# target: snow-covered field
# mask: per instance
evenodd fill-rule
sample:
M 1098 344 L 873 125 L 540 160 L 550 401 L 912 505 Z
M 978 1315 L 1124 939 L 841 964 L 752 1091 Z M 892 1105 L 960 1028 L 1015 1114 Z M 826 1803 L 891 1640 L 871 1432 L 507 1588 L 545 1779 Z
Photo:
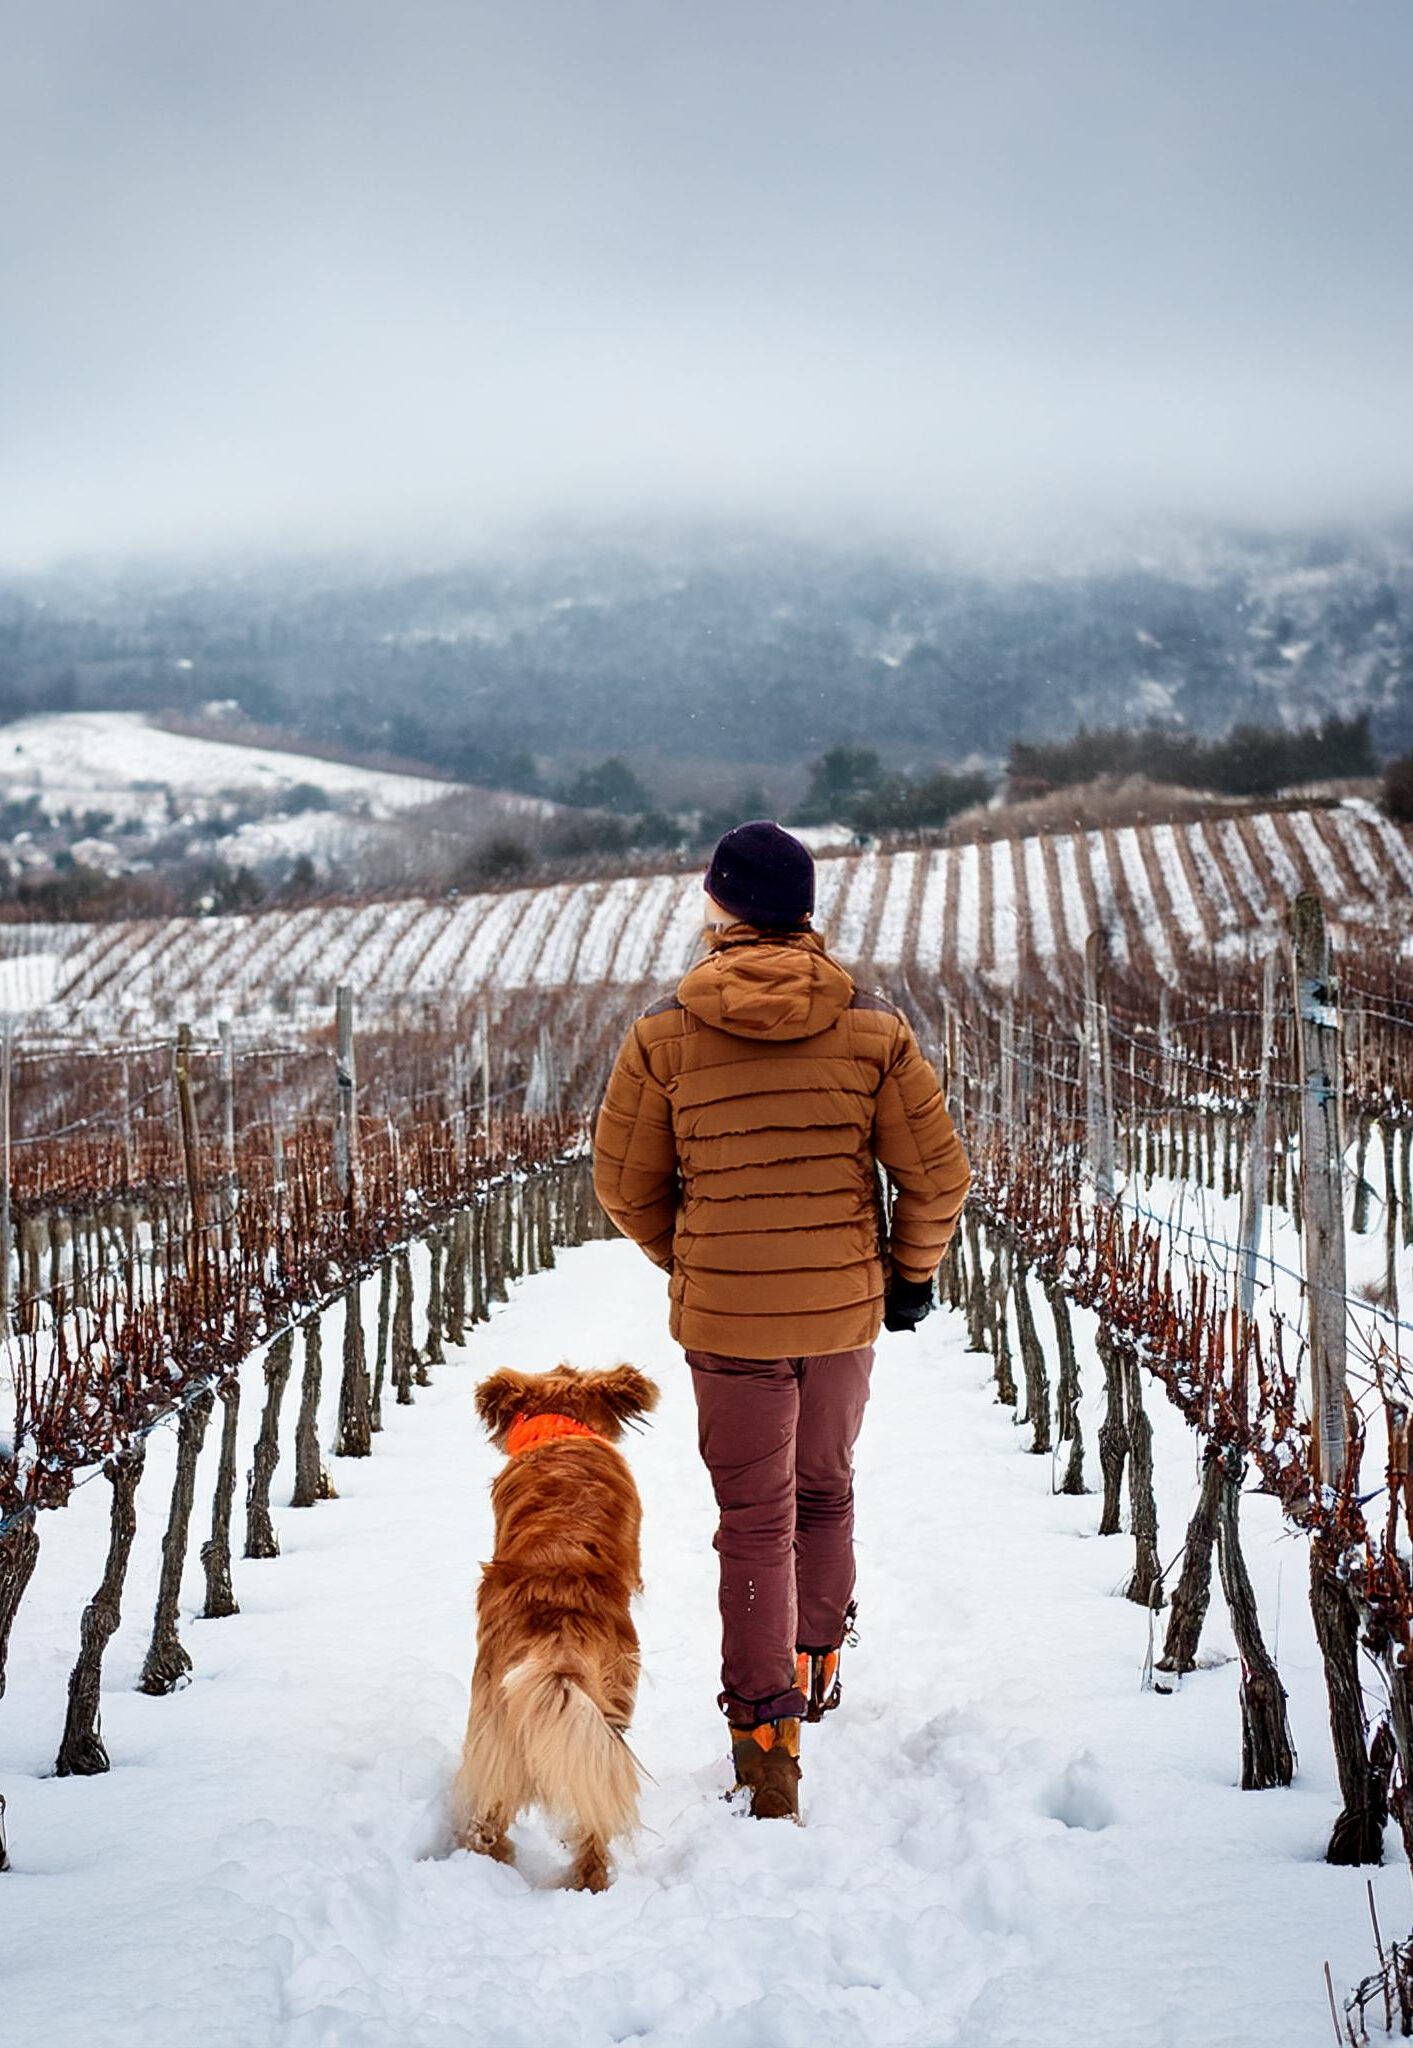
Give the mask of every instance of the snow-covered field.
M 486 821 L 545 813 L 553 807 L 536 798 L 411 775 L 385 772 L 320 757 L 171 731 L 138 713 L 81 712 L 29 717 L 0 729 L 0 805 L 36 802 L 49 824 L 66 821 L 69 849 L 81 864 L 117 874 L 140 860 L 145 844 L 186 833 L 198 851 L 234 866 L 288 863 L 303 855 L 333 874 L 368 846 L 395 842 L 394 826 L 451 797 Z M 23 836 L 9 850 L 25 864 Z M 91 823 L 84 837 L 73 836 L 86 819 Z
M 958 1320 L 938 1313 L 917 1337 L 883 1337 L 859 1459 L 861 1646 L 846 1657 L 844 1707 L 805 1738 L 803 1829 L 736 1819 L 719 1799 L 727 1778 L 717 1687 L 712 1500 L 696 1456 L 688 1375 L 666 1332 L 662 1278 L 620 1241 L 583 1247 L 529 1282 L 387 1427 L 370 1462 L 334 1461 L 339 1501 L 278 1516 L 283 1557 L 236 1566 L 239 1618 L 183 1624 L 196 1679 L 181 1695 L 155 1702 L 133 1692 L 154 1593 L 172 1438 L 153 1440 L 125 1623 L 109 1654 L 103 1728 L 115 1769 L 93 1782 L 49 1779 L 80 1608 L 96 1581 L 106 1540 L 106 1488 L 95 1483 L 43 1523 L 44 1553 L 12 1642 L 10 1691 L 0 1707 L 0 1789 L 8 1799 L 13 1872 L 0 1880 L 0 1966 L 6 2038 L 51 2046 L 313 2048 L 589 2048 L 624 2041 L 718 2048 L 1132 2048 L 1314 2048 L 1330 2039 L 1322 1963 L 1345 1985 L 1372 1963 L 1362 1873 L 1320 1860 L 1336 1801 L 1321 1678 L 1305 1603 L 1305 1555 L 1265 1499 L 1250 1498 L 1243 1523 L 1263 1617 L 1280 1659 L 1302 1768 L 1292 1789 L 1252 1796 L 1238 1791 L 1237 1669 L 1218 1593 L 1199 1670 L 1174 1698 L 1142 1690 L 1147 1616 L 1115 1594 L 1132 1559 L 1129 1538 L 1096 1538 L 1097 1499 L 1055 1496 L 1050 1460 L 1031 1457 Z M 471 1416 L 471 1383 L 493 1365 L 543 1366 L 566 1354 L 583 1365 L 630 1357 L 661 1380 L 663 1408 L 630 1452 L 645 1502 L 644 1678 L 634 1742 L 651 1774 L 643 1834 L 603 1898 L 549 1889 L 563 1855 L 534 1823 L 516 1871 L 445 1850 L 445 1801 L 464 1716 L 476 1567 L 490 1547 L 487 1487 L 496 1465 Z M 1175 1554 L 1196 1487 L 1191 1437 L 1154 1392 L 1162 1557 Z M 1407 1870 L 1397 1858 L 1374 1881 L 1386 1934 L 1407 1930 Z M 1092 1467 L 1098 1377 L 1081 1327 Z M 257 1360 L 247 1373 L 243 1457 L 257 1424 Z M 338 1390 L 326 1362 L 326 1441 Z
M 304 754 L 240 745 L 169 731 L 137 713 L 83 712 L 37 716 L 8 724 L 0 734 L 0 798 L 11 801 L 38 794 L 45 814 L 54 818 L 65 812 L 104 808 L 117 819 L 145 818 L 165 802 L 165 791 L 190 801 L 212 800 L 232 791 L 281 798 L 300 785 L 314 786 L 338 807 L 382 819 L 445 796 L 460 787 L 424 777 L 387 773 Z

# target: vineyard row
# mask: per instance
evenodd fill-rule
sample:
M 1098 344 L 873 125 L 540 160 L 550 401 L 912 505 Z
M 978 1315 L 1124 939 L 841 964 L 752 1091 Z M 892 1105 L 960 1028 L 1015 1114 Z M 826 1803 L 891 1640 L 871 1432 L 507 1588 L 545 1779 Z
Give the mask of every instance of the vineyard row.
M 1367 807 L 1340 806 L 1007 838 L 944 848 L 875 852 L 819 860 L 816 922 L 839 957 L 864 975 L 983 980 L 999 988 L 1072 978 L 1091 929 L 1107 928 L 1116 965 L 1170 984 L 1180 981 L 1189 957 L 1242 949 L 1252 934 L 1272 931 L 1295 893 L 1311 888 L 1321 895 L 1336 931 L 1407 930 L 1413 894 L 1413 847 L 1404 829 Z M 676 872 L 441 900 L 382 901 L 196 920 L 131 921 L 102 926 L 16 926 L 0 931 L 9 1008 L 52 1030 L 112 1037 L 166 1030 L 179 1015 L 210 1031 L 221 1016 L 237 1016 L 251 1032 L 328 1007 L 337 984 L 353 984 L 370 1012 L 412 1003 L 453 1004 L 489 993 L 632 986 L 674 980 L 692 959 L 702 921 L 699 877 Z

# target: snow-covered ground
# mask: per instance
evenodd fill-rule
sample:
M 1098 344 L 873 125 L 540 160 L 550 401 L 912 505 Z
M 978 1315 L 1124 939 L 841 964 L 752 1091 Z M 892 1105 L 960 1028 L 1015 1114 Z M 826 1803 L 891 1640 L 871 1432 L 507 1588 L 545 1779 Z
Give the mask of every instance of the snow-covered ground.
M 1132 1558 L 1129 1538 L 1096 1538 L 1097 1499 L 1055 1496 L 1051 1460 L 1031 1457 L 957 1319 L 938 1313 L 916 1337 L 883 1337 L 859 1459 L 861 1646 L 846 1657 L 844 1707 L 805 1738 L 802 1830 L 731 1815 L 717 1688 L 712 1502 L 697 1459 L 687 1371 L 666 1334 L 662 1278 L 622 1242 L 585 1246 L 521 1288 L 406 1410 L 392 1407 L 372 1461 L 333 1461 L 341 1499 L 306 1512 L 278 1511 L 282 1558 L 236 1566 L 239 1618 L 182 1625 L 197 1668 L 188 1690 L 155 1702 L 133 1692 L 154 1596 L 172 1438 L 153 1440 L 125 1623 L 108 1656 L 103 1728 L 115 1769 L 100 1781 L 49 1779 L 80 1608 L 102 1568 L 107 1497 L 100 1481 L 43 1523 L 44 1553 L 12 1642 L 10 1693 L 0 1705 L 0 1789 L 8 1799 L 13 1872 L 0 1880 L 0 1969 L 7 2040 L 159 2048 L 228 2043 L 245 2048 L 589 2048 L 625 2041 L 717 2048 L 1050 2048 L 1314 2047 L 1330 2039 L 1322 1962 L 1342 1987 L 1372 1963 L 1362 1873 L 1320 1860 L 1336 1801 L 1320 1672 L 1305 1606 L 1305 1554 L 1259 1497 L 1244 1515 L 1252 1574 L 1290 1696 L 1301 1774 L 1289 1791 L 1240 1793 L 1236 1668 L 1218 1593 L 1204 1640 L 1205 1666 L 1172 1698 L 1141 1690 L 1148 1619 L 1116 1594 Z M 661 1381 L 660 1414 L 630 1449 L 645 1505 L 644 1682 L 633 1740 L 651 1774 L 643 1834 L 603 1898 L 550 1889 L 564 1858 L 539 1825 L 523 1826 L 520 1870 L 445 1853 L 445 1801 L 464 1719 L 477 1565 L 491 1546 L 487 1487 L 497 1465 L 471 1416 L 471 1383 L 494 1365 L 546 1366 L 565 1354 L 584 1365 L 631 1358 Z M 1191 1438 L 1154 1392 L 1162 1557 L 1175 1554 L 1196 1486 Z M 1396 1857 L 1374 1880 L 1386 1934 L 1407 1930 L 1407 1870 Z M 337 1399 L 338 1317 L 325 1335 L 326 1439 Z M 259 1361 L 248 1371 L 242 1458 L 258 1422 Z M 1098 1379 L 1083 1328 L 1091 1473 Z M 209 1502 L 214 1429 L 199 1496 Z
M 367 768 L 321 757 L 171 731 L 138 713 L 82 712 L 38 716 L 14 722 L 0 731 L 0 805 L 36 805 L 49 826 L 61 825 L 66 849 L 79 864 L 115 875 L 142 864 L 154 842 L 171 849 L 174 834 L 194 853 L 237 867 L 284 867 L 304 856 L 322 873 L 338 875 L 374 848 L 397 849 L 417 813 L 450 798 L 481 823 L 545 814 L 554 807 L 537 798 Z M 8 849 L 20 866 L 46 865 L 56 847 L 36 846 L 32 815 Z
M 211 800 L 231 791 L 281 798 L 300 785 L 317 787 L 336 807 L 383 819 L 445 796 L 459 786 L 423 777 L 388 773 L 309 755 L 241 745 L 169 731 L 138 713 L 82 712 L 37 716 L 8 724 L 0 734 L 0 798 L 14 800 L 37 794 L 48 817 L 92 809 L 106 809 L 118 820 L 146 817 L 167 791 L 191 801 Z

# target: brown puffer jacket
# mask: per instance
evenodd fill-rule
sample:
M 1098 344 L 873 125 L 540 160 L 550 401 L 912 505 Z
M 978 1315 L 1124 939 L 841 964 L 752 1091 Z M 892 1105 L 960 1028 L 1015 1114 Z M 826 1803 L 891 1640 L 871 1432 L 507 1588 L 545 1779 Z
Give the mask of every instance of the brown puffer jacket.
M 873 1343 L 882 1318 L 885 1257 L 910 1280 L 929 1278 L 951 1238 L 969 1183 L 969 1167 L 932 1070 L 901 1013 L 880 998 L 861 995 L 813 931 L 781 938 L 738 924 L 710 932 L 711 952 L 681 982 L 676 997 L 637 1021 L 621 1048 L 595 1130 L 595 1186 L 605 1210 L 671 1277 L 671 1333 L 684 1347 L 740 1357 L 781 1358 L 849 1350 Z M 890 1243 L 881 1245 L 875 1161 L 885 1168 L 895 1187 Z

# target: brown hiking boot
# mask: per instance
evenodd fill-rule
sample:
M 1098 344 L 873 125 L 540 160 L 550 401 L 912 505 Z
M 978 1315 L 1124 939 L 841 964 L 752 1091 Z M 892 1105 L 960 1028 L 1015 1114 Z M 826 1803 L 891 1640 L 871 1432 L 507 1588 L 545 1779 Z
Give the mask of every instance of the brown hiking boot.
M 754 1818 L 799 1818 L 798 1790 L 800 1775 L 799 1752 L 801 1724 L 799 1718 L 787 1718 L 732 1730 L 732 1753 L 736 1776 L 736 1790 L 750 1791 L 749 1813 Z

